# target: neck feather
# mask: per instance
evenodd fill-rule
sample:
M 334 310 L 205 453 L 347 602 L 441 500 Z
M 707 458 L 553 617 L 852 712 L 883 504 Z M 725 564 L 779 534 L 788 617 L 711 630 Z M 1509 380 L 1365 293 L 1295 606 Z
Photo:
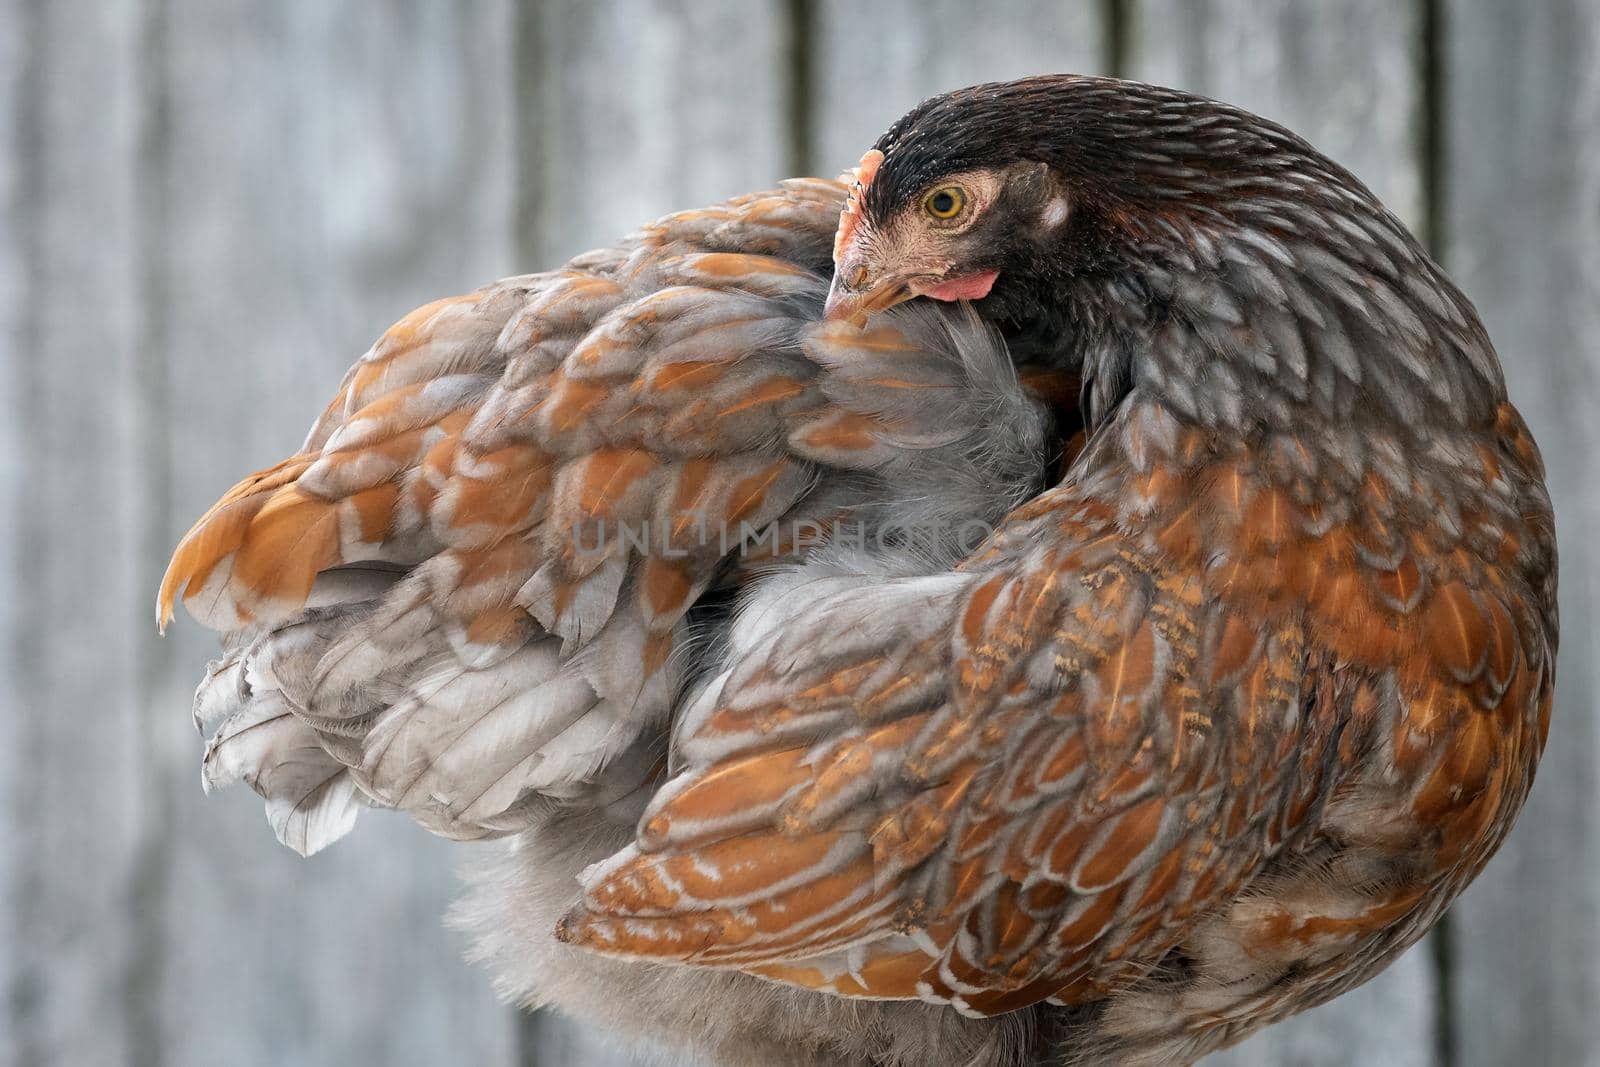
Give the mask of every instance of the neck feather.
M 1087 419 L 1097 425 L 1127 396 L 1138 393 L 1162 403 L 1184 421 L 1241 433 L 1293 426 L 1359 426 L 1379 420 L 1411 427 L 1485 424 L 1506 397 L 1501 373 L 1489 341 L 1471 306 L 1402 226 L 1373 201 L 1367 210 L 1306 211 L 1271 226 L 1225 219 L 1147 235 L 1119 258 L 1121 270 L 1085 272 L 1069 287 L 1066 312 L 1071 360 L 1082 365 Z

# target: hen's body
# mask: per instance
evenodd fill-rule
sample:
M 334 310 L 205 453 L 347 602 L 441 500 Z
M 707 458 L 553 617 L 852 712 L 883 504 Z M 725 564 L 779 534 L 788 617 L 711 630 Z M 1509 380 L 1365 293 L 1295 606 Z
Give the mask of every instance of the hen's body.
M 264 795 L 280 837 L 307 852 L 348 831 L 359 801 L 396 807 L 451 837 L 516 836 L 462 910 L 508 993 L 738 1063 L 1184 1062 L 1363 981 L 1419 936 L 1493 851 L 1525 797 L 1548 722 L 1554 638 L 1554 552 L 1539 463 L 1471 308 L 1370 195 L 1330 168 L 1328 193 L 1301 173 L 1298 215 L 1243 182 L 1230 186 L 1229 212 L 1260 215 L 1248 238 L 1186 221 L 1179 249 L 1153 231 L 1137 278 L 1086 262 L 1074 276 L 1096 296 L 1058 320 L 1019 322 L 1017 289 L 991 297 L 1011 348 L 973 317 L 912 307 L 878 317 L 867 332 L 818 322 L 843 187 L 813 180 L 661 221 L 614 249 L 414 312 L 359 362 L 299 456 L 238 486 L 181 545 L 162 593 L 231 637 L 196 706 L 208 730 L 207 780 L 245 779 Z M 1301 144 L 1251 118 L 1265 153 L 1328 169 Z M 1183 121 L 1211 127 L 1251 117 L 1214 106 Z M 1082 378 L 1087 447 L 1071 442 Z

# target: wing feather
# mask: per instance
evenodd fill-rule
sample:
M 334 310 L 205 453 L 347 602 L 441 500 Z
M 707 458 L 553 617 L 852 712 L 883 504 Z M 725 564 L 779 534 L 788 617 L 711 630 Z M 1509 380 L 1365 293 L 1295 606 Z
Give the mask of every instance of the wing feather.
M 660 774 L 675 702 L 716 644 L 689 613 L 714 590 L 783 586 L 785 566 L 831 536 L 830 524 L 995 519 L 1042 481 L 1046 410 L 1016 375 L 1003 345 L 969 317 L 908 311 L 866 333 L 818 323 L 840 186 L 802 181 L 646 226 L 616 249 L 420 308 L 393 326 L 353 368 L 297 457 L 239 483 L 182 541 L 163 584 L 159 607 L 164 620 L 179 598 L 199 620 L 228 632 L 229 656 L 278 668 L 270 687 L 244 687 L 205 728 L 216 733 L 214 765 L 276 799 L 290 781 L 309 794 L 314 778 L 274 767 L 324 750 L 330 798 L 398 808 L 444 836 L 471 838 L 519 831 L 551 802 L 613 803 Z M 845 701 L 855 680 L 890 718 L 931 696 L 900 670 L 917 648 L 865 677 L 819 682 Z M 841 748 L 831 778 L 840 788 L 857 762 L 892 759 L 896 750 L 881 737 Z M 329 593 L 331 579 L 359 565 L 383 566 L 382 588 Z M 274 723 L 285 743 L 245 747 L 234 735 L 252 717 Z M 859 608 L 854 625 L 871 635 L 876 611 L 899 610 L 888 592 Z M 815 789 L 787 817 L 819 821 L 834 811 Z M 949 538 L 919 549 L 931 558 L 955 559 Z M 341 809 L 318 841 L 349 830 Z
M 734 630 L 729 665 L 679 721 L 674 774 L 647 806 L 634 845 L 585 873 L 583 897 L 557 930 L 564 940 L 611 955 L 727 967 L 848 997 L 920 998 L 983 1016 L 1041 1001 L 1076 1003 L 1133 987 L 1182 944 L 1188 965 L 1239 975 L 1229 998 L 1265 994 L 1285 967 L 1340 959 L 1359 938 L 1380 952 L 1426 895 L 1414 872 L 1460 872 L 1486 855 L 1486 831 L 1525 788 L 1545 703 L 1534 674 L 1523 672 L 1509 611 L 1487 588 L 1509 580 L 1476 557 L 1438 551 L 1423 595 L 1409 594 L 1424 577 L 1409 554 L 1349 548 L 1376 527 L 1371 515 L 1333 523 L 1262 478 L 1234 442 L 1198 439 L 1159 409 L 1131 405 L 1091 443 L 1087 473 L 1017 509 L 985 547 L 954 570 L 925 576 L 824 579 L 777 624 L 754 612 Z M 1331 883 L 1318 864 L 1356 840 L 1388 857 L 1388 875 Z M 1285 588 L 1309 581 L 1339 594 L 1297 601 Z M 1373 641 L 1372 624 L 1400 640 Z

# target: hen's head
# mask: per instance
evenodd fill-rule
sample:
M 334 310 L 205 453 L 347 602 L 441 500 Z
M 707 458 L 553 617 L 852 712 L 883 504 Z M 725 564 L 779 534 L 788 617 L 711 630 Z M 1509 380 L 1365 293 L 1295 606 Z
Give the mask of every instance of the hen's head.
M 1241 368 L 1230 380 L 1234 393 L 1302 403 L 1313 397 L 1318 362 L 1332 368 L 1319 403 L 1335 412 L 1352 409 L 1390 371 L 1440 380 L 1424 383 L 1451 403 L 1498 392 L 1498 371 L 1470 308 L 1406 230 L 1356 178 L 1285 128 L 1238 108 L 1170 89 L 1111 79 L 1061 75 L 974 86 L 927 100 L 896 123 L 864 158 L 840 225 L 826 316 L 854 321 L 913 297 L 969 301 L 1031 357 L 1057 355 L 1113 399 L 1143 372 L 1183 389 L 1210 387 L 1191 380 L 1194 364 L 1227 362 Z M 1136 367 L 1131 354 L 1154 350 L 1172 365 Z M 1416 387 L 1395 380 L 1393 402 L 1401 415 Z M 1371 375 L 1347 355 L 1359 352 Z
M 1241 110 L 1173 90 L 1116 80 L 1064 75 L 974 86 L 929 99 L 898 121 L 863 158 L 835 249 L 835 277 L 828 310 L 832 317 L 857 318 L 918 295 L 941 299 L 982 299 L 992 292 L 1014 312 L 1019 287 L 1030 301 L 1050 301 L 1062 288 L 1087 275 L 1137 268 L 1191 248 L 1198 230 L 1287 222 L 1317 201 L 1377 203 L 1357 181 L 1287 130 Z
M 1357 181 L 1288 131 L 1239 109 L 1168 89 L 1101 78 L 1046 76 L 961 89 L 925 101 L 890 128 L 862 160 L 836 243 L 830 316 L 857 318 L 918 295 L 941 299 L 977 299 L 1016 291 L 1018 281 L 1045 280 L 1055 289 L 1074 278 L 1149 263 L 1192 244 L 1197 226 L 1251 225 L 1278 208 L 1294 215 L 1316 199 L 1375 202 Z

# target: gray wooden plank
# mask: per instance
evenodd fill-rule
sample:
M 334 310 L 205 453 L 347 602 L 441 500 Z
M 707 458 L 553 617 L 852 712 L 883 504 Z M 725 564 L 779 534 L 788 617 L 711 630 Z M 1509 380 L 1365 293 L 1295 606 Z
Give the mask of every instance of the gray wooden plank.
M 1562 651 L 1558 660 L 1556 702 L 1548 744 L 1528 806 L 1500 853 L 1456 907 L 1454 1042 L 1463 1065 L 1600 1063 L 1600 895 L 1595 874 L 1600 870 L 1600 730 L 1595 717 L 1600 688 L 1595 599 L 1600 590 L 1600 556 L 1595 547 L 1600 498 L 1592 467 L 1599 452 L 1600 345 L 1600 2 L 1581 0 L 1509 5 L 1490 0 L 1461 0 L 1443 6 L 1446 133 L 1444 158 L 1446 266 L 1478 306 L 1505 366 L 1510 392 L 1542 447 L 1556 510 L 1561 560 Z
M 18 4 L 8 8 L 7 121 L 15 152 L 5 159 L 9 249 L 6 287 L 13 309 L 5 358 L 5 421 L 14 427 L 7 452 L 15 461 L 4 506 L 10 667 L 6 698 L 8 766 L 0 785 L 0 814 L 7 881 L 0 1062 L 124 1064 L 144 1011 L 133 988 L 136 949 L 129 896 L 139 866 L 146 812 L 137 677 L 133 567 L 139 544 L 138 471 L 124 398 L 135 393 L 138 271 L 133 165 L 138 149 L 138 10 L 135 2 Z
M 894 120 L 927 96 L 967 85 L 1043 73 L 1095 73 L 1108 71 L 1106 5 L 1098 0 L 1021 0 L 993 13 L 960 0 L 894 0 L 866 5 L 843 0 L 819 0 L 817 6 L 813 113 L 815 146 L 812 168 L 828 177 L 855 164 L 859 157 Z
M 148 399 L 165 486 L 163 549 L 235 478 L 292 452 L 350 364 L 388 324 L 417 304 L 512 273 L 512 11 L 508 2 L 355 4 L 166 0 L 166 19 L 149 47 L 162 113 L 149 206 L 163 239 L 150 284 L 165 389 Z M 211 635 L 181 621 L 164 643 L 140 647 L 163 663 L 149 713 L 163 782 L 164 853 L 150 875 L 162 932 L 147 958 L 161 1019 L 148 1062 L 175 1065 L 509 1064 L 515 1057 L 515 1015 L 495 1000 L 487 975 L 461 962 L 462 939 L 442 926 L 464 847 L 432 838 L 395 815 L 366 816 L 350 839 L 307 861 L 277 845 L 255 798 L 241 789 L 203 798 L 198 787 L 199 745 L 187 723 L 188 694 L 214 645 Z
M 522 7 L 519 33 L 520 185 L 524 270 L 549 268 L 575 253 L 612 241 L 657 216 L 771 185 L 791 172 L 789 121 L 791 41 L 786 6 L 781 0 L 695 5 L 669 0 L 562 0 Z M 583 1067 L 650 1062 L 643 1054 L 631 1055 L 580 1025 L 542 1014 L 522 1026 L 524 1059 L 538 1067 Z
M 1423 220 L 1422 74 L 1420 60 L 1420 6 L 1373 0 L 1328 4 L 1313 0 L 1135 0 L 1126 67 L 1129 76 L 1203 93 L 1280 121 L 1351 169 L 1412 227 Z M 1414 949 L 1367 986 L 1321 1008 L 1267 1030 L 1238 1048 L 1208 1059 L 1212 1065 L 1344 1065 L 1356 1063 L 1410 1067 L 1433 1063 L 1436 991 L 1427 943 Z
M 22 429 L 22 361 L 30 324 L 27 310 L 31 287 L 24 241 L 38 205 L 31 200 L 32 185 L 23 162 L 23 148 L 31 136 L 25 110 L 32 111 L 33 84 L 24 32 L 26 17 L 21 0 L 0 0 L 0 505 L 0 514 L 11 515 L 23 496 Z M 21 944 L 17 921 L 21 904 L 22 858 L 16 824 L 21 809 L 11 788 L 20 777 L 22 661 L 13 636 L 21 622 L 22 540 L 17 522 L 0 518 L 0 987 L 11 992 L 20 976 L 13 962 L 20 959 Z M 13 1067 L 21 1058 L 20 1012 L 10 1007 L 0 1010 L 0 1067 Z
M 522 179 L 531 266 L 553 266 L 570 255 L 611 241 L 659 215 L 768 186 L 788 175 L 788 25 L 782 0 L 755 0 L 745 3 L 688 4 L 673 0 L 561 0 L 523 8 L 520 102 L 523 106 Z

